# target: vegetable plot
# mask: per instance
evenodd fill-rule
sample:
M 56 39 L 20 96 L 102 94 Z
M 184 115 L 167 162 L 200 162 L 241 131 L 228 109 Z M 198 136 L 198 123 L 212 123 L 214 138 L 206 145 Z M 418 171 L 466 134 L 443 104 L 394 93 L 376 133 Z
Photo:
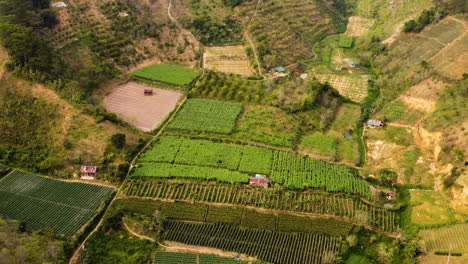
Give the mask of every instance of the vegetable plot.
M 144 162 L 141 168 L 136 170 L 133 176 L 180 177 L 170 170 L 177 165 L 168 165 L 164 166 L 158 163 L 164 162 L 166 163 L 205 167 L 205 175 L 218 175 L 207 171 L 216 168 L 220 168 L 252 174 L 261 173 L 269 175 L 273 182 L 285 185 L 290 188 L 297 189 L 310 188 L 318 188 L 333 192 L 343 192 L 362 196 L 372 200 L 372 195 L 368 183 L 358 176 L 357 170 L 346 166 L 333 164 L 292 153 L 250 146 L 233 145 L 217 143 L 205 140 L 196 140 L 180 137 L 165 136 L 161 138 L 152 149 L 142 155 L 140 161 Z M 227 182 L 242 182 L 242 176 L 238 175 L 232 177 L 228 175 L 227 179 L 220 176 L 207 176 L 208 179 L 217 179 Z M 199 174 L 186 172 L 183 177 L 201 178 Z
M 200 99 L 189 99 L 175 118 L 168 126 L 169 129 L 187 130 L 203 132 L 210 132 L 227 134 L 232 132 L 236 124 L 237 119 L 242 110 L 242 105 L 240 104 L 210 100 Z
M 81 227 L 93 217 L 102 202 L 109 198 L 114 189 L 111 188 L 82 183 L 68 182 L 60 181 L 41 177 L 25 172 L 16 170 L 12 173 L 0 181 L 0 214 L 4 217 L 24 221 L 29 228 L 36 229 L 40 229 L 51 228 L 57 234 L 62 234 L 66 236 L 71 236 L 77 232 Z
M 341 240 L 339 237 L 301 233 L 288 233 L 246 228 L 240 228 L 232 225 L 216 224 L 194 223 L 170 220 L 165 223 L 165 234 L 166 240 L 199 246 L 217 248 L 223 250 L 237 252 L 257 257 L 262 260 L 274 263 L 325 263 L 328 258 L 335 258 L 339 251 Z

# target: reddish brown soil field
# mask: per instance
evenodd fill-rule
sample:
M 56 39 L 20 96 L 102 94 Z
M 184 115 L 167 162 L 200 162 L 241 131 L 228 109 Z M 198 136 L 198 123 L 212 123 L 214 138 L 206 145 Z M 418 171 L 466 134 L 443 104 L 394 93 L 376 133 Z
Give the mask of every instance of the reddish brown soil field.
M 107 111 L 110 112 L 115 113 L 126 122 L 144 131 L 148 132 L 154 130 L 176 106 L 178 102 L 182 97 L 181 93 L 175 91 L 159 89 L 146 86 L 137 83 L 132 82 L 118 86 L 110 94 L 105 97 L 104 102 Z M 144 89 L 153 89 L 153 95 L 144 95 Z

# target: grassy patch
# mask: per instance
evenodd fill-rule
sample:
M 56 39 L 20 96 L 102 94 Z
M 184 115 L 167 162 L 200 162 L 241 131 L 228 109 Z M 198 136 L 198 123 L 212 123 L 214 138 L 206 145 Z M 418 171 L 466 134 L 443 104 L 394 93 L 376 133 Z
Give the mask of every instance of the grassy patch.
M 199 75 L 192 70 L 181 66 L 173 65 L 159 64 L 161 65 L 155 65 L 149 66 L 135 71 L 131 74 L 134 76 L 157 81 L 178 85 L 185 85 L 190 83 L 194 79 Z
M 339 40 L 338 46 L 342 48 L 351 48 L 353 43 L 353 38 L 345 35 L 340 35 Z
M 386 141 L 395 143 L 399 145 L 406 146 L 413 144 L 413 136 L 406 128 L 396 127 L 387 127 L 385 128 L 384 129 L 384 137 Z
M 441 193 L 433 191 L 419 190 L 414 190 L 410 192 L 411 197 L 410 202 L 413 207 L 411 215 L 411 219 L 412 223 L 423 227 L 434 227 L 451 224 L 468 220 L 468 216 L 462 212 L 455 211 L 451 206 L 449 200 Z
M 294 116 L 278 108 L 270 107 L 248 106 L 240 118 L 234 136 L 235 138 L 251 140 L 275 146 L 294 147 L 296 141 L 299 135 L 300 125 L 301 121 Z
M 359 148 L 358 143 L 353 139 L 341 138 L 338 140 L 337 149 L 337 153 L 336 157 L 338 161 L 345 161 L 356 164 L 359 162 Z
M 322 132 L 316 132 L 311 135 L 303 138 L 301 143 L 300 148 L 308 152 L 308 153 L 321 155 L 330 156 L 334 157 L 336 155 L 337 141 L 335 137 L 321 133 Z
M 396 122 L 404 124 L 415 124 L 420 118 L 424 116 L 424 113 L 418 110 L 409 108 L 400 100 L 396 100 L 388 104 L 382 112 L 377 115 L 377 119 L 380 119 L 391 122 Z

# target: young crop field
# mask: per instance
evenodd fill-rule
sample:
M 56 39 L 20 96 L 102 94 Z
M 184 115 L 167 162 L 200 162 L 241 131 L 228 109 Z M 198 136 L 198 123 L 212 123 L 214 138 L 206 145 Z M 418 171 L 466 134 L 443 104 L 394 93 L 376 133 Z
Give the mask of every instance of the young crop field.
M 340 249 L 341 239 L 337 237 L 303 233 L 288 233 L 236 227 L 231 225 L 183 222 L 181 221 L 167 221 L 165 225 L 165 240 L 178 242 L 192 245 L 216 248 L 223 250 L 237 252 L 257 257 L 262 260 L 277 263 L 324 263 L 326 257 L 334 260 Z
M 314 44 L 327 34 L 333 32 L 328 18 L 325 17 L 315 3 L 304 0 L 288 0 L 278 1 L 268 0 L 266 1 L 261 1 L 254 17 L 249 25 L 248 29 L 253 36 L 261 60 L 265 63 L 267 68 L 274 66 L 284 65 L 288 65 L 304 59 L 309 59 L 313 57 L 311 50 Z M 241 8 L 247 11 L 247 17 L 253 17 L 258 3 L 254 1 L 245 1 L 245 3 Z
M 357 37 L 365 35 L 373 25 L 375 20 L 356 16 L 352 16 L 350 17 L 349 18 L 349 22 L 347 28 L 346 35 L 352 37 Z
M 169 129 L 186 130 L 200 132 L 209 132 L 229 134 L 235 128 L 238 117 L 242 110 L 242 104 L 202 99 L 189 99 L 175 118 L 168 126 Z
M 412 208 L 411 220 L 413 224 L 425 227 L 431 227 L 465 222 L 468 218 L 468 215 L 463 212 L 454 210 L 451 206 L 449 200 L 442 193 L 433 191 L 423 190 L 414 190 L 410 191 L 411 197 L 410 201 Z
M 461 253 L 464 255 L 468 254 L 468 223 L 463 223 L 445 227 L 421 230 L 420 234 L 423 240 L 423 244 L 426 250 L 430 252 L 437 252 L 435 251 L 444 252 Z
M 270 90 L 264 87 L 261 81 L 249 80 L 237 75 L 230 75 L 222 73 L 211 72 L 207 72 L 190 92 L 191 95 L 195 97 L 232 101 L 244 103 L 269 104 L 272 100 L 271 88 Z
M 199 74 L 190 69 L 181 66 L 175 65 L 169 65 L 161 64 L 159 65 L 154 65 L 150 66 L 134 71 L 131 75 L 145 79 L 147 79 L 177 85 L 186 85 L 193 81 Z
M 366 75 L 347 75 L 325 74 L 316 74 L 317 79 L 322 82 L 328 82 L 333 88 L 337 89 L 342 96 L 347 97 L 352 100 L 358 102 L 362 102 L 367 95 L 368 83 L 369 77 Z
M 247 56 L 245 48 L 242 46 L 222 46 L 220 47 L 206 47 L 204 55 L 204 67 L 209 70 L 218 71 L 226 73 L 238 74 L 246 76 L 250 76 L 254 74 L 254 71 L 250 64 L 250 60 Z
M 155 263 L 158 264 L 237 264 L 235 263 L 242 264 L 246 264 L 249 262 L 238 260 L 231 258 L 220 257 L 212 255 L 202 254 L 183 253 L 173 252 L 157 252 L 155 258 Z
M 107 111 L 116 114 L 125 121 L 146 132 L 154 130 L 175 108 L 177 104 L 182 97 L 182 94 L 174 91 L 148 87 L 134 82 L 131 82 L 117 87 L 116 86 L 115 90 L 105 97 L 104 102 Z M 153 91 L 153 95 L 149 96 L 143 94 L 145 89 L 150 89 Z
M 338 46 L 342 48 L 351 48 L 353 43 L 353 38 L 345 35 L 340 35 L 339 39 Z
M 16 170 L 0 181 L 0 214 L 4 217 L 22 221 L 30 228 L 43 230 L 50 227 L 56 234 L 62 234 L 66 236 L 72 236 L 95 215 L 102 202 L 109 198 L 113 191 L 111 188 L 88 184 L 67 182 L 41 177 L 25 172 Z
M 140 162 L 148 162 L 145 170 L 151 171 L 151 162 L 201 166 L 213 168 L 222 168 L 245 173 L 261 173 L 270 175 L 273 182 L 285 185 L 290 188 L 301 189 L 307 187 L 324 189 L 331 192 L 344 192 L 362 196 L 372 200 L 369 184 L 359 177 L 356 170 L 346 166 L 332 164 L 291 153 L 250 146 L 232 145 L 217 143 L 205 140 L 194 140 L 180 137 L 164 136 L 152 148 L 141 156 Z M 158 175 L 158 170 L 153 172 Z
M 124 190 L 124 195 L 130 197 L 155 198 L 165 200 L 192 201 L 197 201 L 218 204 L 225 204 L 245 206 L 252 206 L 260 208 L 276 210 L 283 210 L 295 212 L 337 216 L 353 222 L 364 215 L 366 215 L 364 222 L 360 220 L 359 224 L 370 225 L 379 228 L 384 231 L 394 231 L 398 226 L 398 217 L 395 212 L 389 211 L 379 207 L 369 205 L 357 199 L 347 198 L 343 196 L 331 195 L 309 192 L 299 192 L 284 190 L 266 190 L 254 188 L 244 188 L 239 186 L 227 185 L 195 184 L 174 184 L 168 183 L 137 180 L 133 180 Z M 234 209 L 231 209 L 231 215 L 235 219 L 229 219 L 229 223 L 241 220 L 242 213 L 238 214 L 234 213 Z M 224 219 L 223 215 L 216 215 L 215 220 Z M 210 215 L 214 213 L 210 208 Z
M 349 234 L 353 227 L 353 223 L 332 218 L 310 217 L 303 215 L 297 215 L 289 217 L 279 213 L 263 210 L 259 211 L 242 207 L 225 205 L 221 206 L 202 203 L 186 202 L 178 201 L 174 202 L 151 199 L 133 198 L 128 198 L 118 199 L 116 206 L 129 212 L 136 212 L 150 216 L 158 209 L 165 219 L 171 220 L 192 221 L 203 223 L 220 223 L 240 226 L 246 228 L 253 228 L 274 231 L 301 232 L 309 232 L 317 234 L 336 236 L 345 236 Z M 289 224 L 284 224 L 285 220 Z M 278 225 L 279 221 L 283 224 Z M 364 225 L 364 223 L 359 224 Z

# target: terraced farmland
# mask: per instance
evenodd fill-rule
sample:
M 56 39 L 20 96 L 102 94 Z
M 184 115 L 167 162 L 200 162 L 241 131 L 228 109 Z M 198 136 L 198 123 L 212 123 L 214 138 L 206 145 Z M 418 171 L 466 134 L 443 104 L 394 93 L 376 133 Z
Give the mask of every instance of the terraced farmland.
M 167 221 L 165 228 L 165 234 L 166 240 L 199 246 L 211 247 L 229 251 L 237 252 L 255 256 L 262 260 L 278 263 L 324 263 L 326 258 L 335 258 L 340 249 L 340 238 L 331 236 L 299 233 L 293 233 L 275 232 L 264 230 L 241 228 L 229 225 L 216 224 L 193 223 L 178 221 Z
M 242 110 L 242 104 L 200 99 L 189 99 L 175 118 L 168 126 L 169 129 L 184 130 L 204 132 L 224 133 L 227 134 L 233 131 L 238 117 Z
M 219 257 L 213 255 L 201 254 L 182 253 L 172 252 L 157 252 L 155 258 L 155 263 L 158 264 L 237 264 L 247 264 L 248 262 L 237 260 L 231 258 Z
M 213 168 L 222 168 L 245 173 L 261 173 L 270 175 L 273 182 L 281 184 L 293 189 L 318 188 L 333 192 L 342 192 L 359 195 L 372 200 L 369 184 L 357 175 L 357 170 L 343 165 L 336 165 L 287 152 L 249 146 L 232 145 L 217 143 L 205 140 L 194 140 L 181 137 L 166 136 L 161 138 L 151 149 L 142 155 L 139 162 L 145 162 L 147 170 L 151 170 L 152 163 L 165 163 L 191 165 Z M 164 173 L 153 169 L 153 175 L 147 173 L 143 176 L 168 177 Z M 137 167 L 134 176 L 140 174 Z
M 94 216 L 101 203 L 108 199 L 113 191 L 111 188 L 88 184 L 80 183 L 59 181 L 37 176 L 26 172 L 16 170 L 0 181 L 0 214 L 4 217 L 24 221 L 29 228 L 34 229 L 40 229 L 51 228 L 57 234 L 62 234 L 66 236 L 72 236 L 85 224 Z
M 346 75 L 324 74 L 317 74 L 316 76 L 319 81 L 324 82 L 328 82 L 333 88 L 337 89 L 342 96 L 347 97 L 354 101 L 358 102 L 362 102 L 367 95 L 368 83 L 369 77 L 366 75 L 356 75 L 352 76 Z
M 242 46 L 225 46 L 223 47 L 206 47 L 204 55 L 204 67 L 211 70 L 216 71 L 227 73 L 240 74 L 240 75 L 249 76 L 254 74 L 254 71 L 251 66 L 244 47 Z
M 328 33 L 333 32 L 328 19 L 326 19 L 314 2 L 305 0 L 287 0 L 279 1 L 271 0 L 261 1 L 257 11 L 257 15 L 253 17 L 248 29 L 254 37 L 259 54 L 266 67 L 291 64 L 301 60 L 309 59 L 313 57 L 311 50 L 315 43 Z M 250 1 L 245 4 L 243 8 L 247 9 L 248 17 L 252 17 L 255 12 L 257 1 Z
M 430 252 L 440 251 L 441 252 L 448 252 L 451 250 L 452 253 L 459 253 L 468 254 L 468 224 L 458 224 L 450 226 L 438 228 L 426 229 L 419 232 L 424 242 L 425 248 Z
M 379 228 L 384 231 L 394 231 L 398 226 L 399 218 L 394 212 L 386 210 L 382 208 L 366 204 L 362 201 L 342 196 L 319 194 L 321 193 L 286 191 L 288 190 L 262 190 L 253 188 L 243 188 L 239 186 L 227 185 L 187 184 L 175 184 L 137 180 L 133 180 L 124 190 L 125 195 L 129 197 L 155 198 L 164 200 L 197 201 L 219 204 L 226 204 L 258 207 L 259 208 L 325 215 L 332 215 L 342 217 L 347 220 L 356 221 L 359 217 L 361 224 L 370 225 Z

